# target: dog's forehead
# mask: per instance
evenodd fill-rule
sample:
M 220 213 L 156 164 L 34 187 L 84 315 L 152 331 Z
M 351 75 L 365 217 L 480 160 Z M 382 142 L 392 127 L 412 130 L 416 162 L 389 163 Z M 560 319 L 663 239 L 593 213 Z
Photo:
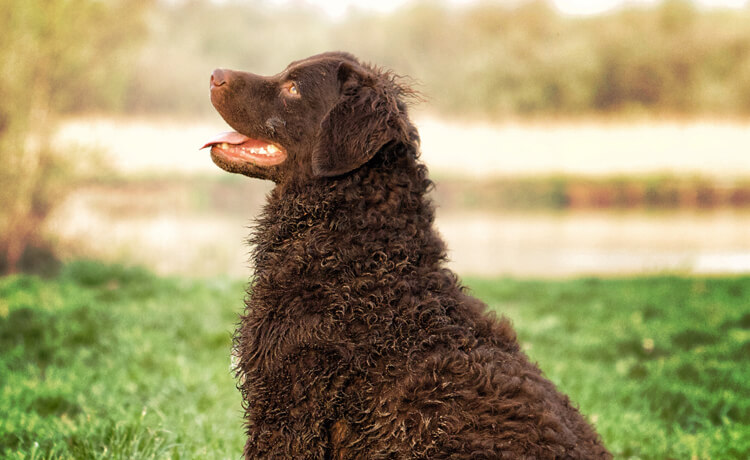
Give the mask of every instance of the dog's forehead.
M 325 75 L 337 67 L 342 60 L 333 58 L 309 58 L 307 59 L 293 62 L 288 66 L 282 74 L 292 77 L 312 73 Z
M 342 52 L 328 52 L 291 62 L 281 74 L 288 75 L 297 74 L 310 71 L 317 73 L 321 72 L 325 73 L 330 70 L 336 68 L 341 62 L 347 62 L 357 64 L 358 62 L 357 58 L 348 53 Z
M 336 62 L 347 61 L 351 63 L 358 63 L 358 59 L 350 53 L 342 52 L 326 52 L 291 62 L 287 67 L 288 68 L 294 67 L 301 64 L 318 62 L 325 61 L 331 61 Z

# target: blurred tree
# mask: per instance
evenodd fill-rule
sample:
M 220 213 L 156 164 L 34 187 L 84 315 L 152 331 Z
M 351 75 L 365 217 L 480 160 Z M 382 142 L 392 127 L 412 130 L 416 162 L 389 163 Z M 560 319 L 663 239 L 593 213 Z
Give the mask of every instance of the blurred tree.
M 54 206 L 60 202 L 70 184 L 70 174 L 75 168 L 75 161 L 84 162 L 85 158 L 63 159 L 51 141 L 54 124 L 58 115 L 64 111 L 116 105 L 124 94 L 125 84 L 130 78 L 128 71 L 137 40 L 143 31 L 141 18 L 149 0 L 0 0 L 0 127 L 0 262 L 0 272 L 16 272 L 27 248 L 42 244 L 41 224 Z
M 213 68 L 223 66 L 274 74 L 292 60 L 327 50 L 342 49 L 415 78 L 434 109 L 453 116 L 569 116 L 646 111 L 674 115 L 750 115 L 750 83 L 747 77 L 750 66 L 750 10 L 703 10 L 688 0 L 666 0 L 647 7 L 634 5 L 606 14 L 583 18 L 561 16 L 547 0 L 484 1 L 461 7 L 449 7 L 445 1 L 412 0 L 394 12 L 380 14 L 354 10 L 342 20 L 328 18 L 305 2 L 293 2 L 285 8 L 270 1 L 167 0 L 159 2 L 151 17 L 148 42 L 137 61 L 123 109 L 133 112 L 200 114 L 213 113 L 206 96 L 206 77 Z M 152 78 L 154 68 L 172 69 L 169 78 Z

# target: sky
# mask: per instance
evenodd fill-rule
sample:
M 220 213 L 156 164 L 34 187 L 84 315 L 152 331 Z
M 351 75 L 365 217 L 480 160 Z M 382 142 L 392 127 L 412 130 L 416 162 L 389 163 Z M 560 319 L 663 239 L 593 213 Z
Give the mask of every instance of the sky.
M 336 18 L 343 17 L 350 8 L 383 12 L 391 11 L 409 2 L 411 0 L 379 0 L 375 1 L 367 0 L 270 0 L 274 3 L 279 4 L 301 3 L 314 6 L 323 10 L 330 16 Z M 660 0 L 551 0 L 555 7 L 564 14 L 575 15 L 588 15 L 597 14 L 626 5 L 647 5 L 656 3 Z M 750 0 L 693 0 L 694 3 L 703 8 L 715 8 L 719 7 L 740 8 L 750 5 Z M 443 0 L 449 4 L 462 5 L 475 3 L 479 0 Z M 494 0 L 499 2 L 510 3 L 520 0 Z

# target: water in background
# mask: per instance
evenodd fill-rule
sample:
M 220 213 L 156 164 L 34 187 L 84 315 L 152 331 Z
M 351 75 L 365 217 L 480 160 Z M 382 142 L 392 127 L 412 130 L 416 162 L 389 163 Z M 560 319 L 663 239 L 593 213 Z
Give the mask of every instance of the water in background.
M 243 277 L 250 275 L 245 238 L 271 184 L 249 180 L 227 181 L 220 197 L 207 206 L 189 175 L 220 179 L 230 177 L 211 163 L 207 151 L 196 150 L 208 137 L 227 128 L 221 120 L 189 123 L 168 121 L 87 119 L 69 121 L 59 133 L 60 143 L 102 148 L 114 169 L 129 176 L 156 174 L 178 176 L 162 186 L 123 183 L 84 187 L 74 192 L 48 223 L 63 245 L 93 257 L 145 264 L 159 272 L 201 276 L 221 274 Z M 546 277 L 589 275 L 621 275 L 670 271 L 709 274 L 750 272 L 750 213 L 733 210 L 656 212 L 635 211 L 501 212 L 490 209 L 469 210 L 451 206 L 438 209 L 437 225 L 448 244 L 451 267 L 463 275 Z M 750 172 L 750 156 L 742 153 L 742 146 L 750 145 L 750 128 L 741 124 L 607 124 L 507 125 L 501 126 L 446 123 L 435 118 L 418 121 L 423 141 L 423 157 L 437 178 L 450 176 L 481 177 L 560 173 L 602 175 L 665 172 L 682 175 L 745 176 Z M 724 139 L 719 149 L 713 140 Z

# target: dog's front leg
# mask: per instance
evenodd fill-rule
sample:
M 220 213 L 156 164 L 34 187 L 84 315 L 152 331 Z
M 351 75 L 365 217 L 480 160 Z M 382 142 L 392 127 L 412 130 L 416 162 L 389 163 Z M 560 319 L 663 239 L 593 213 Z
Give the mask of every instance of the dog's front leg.
M 332 457 L 328 437 L 321 432 L 314 432 L 308 429 L 304 429 L 300 431 L 291 431 L 285 428 L 277 427 L 255 427 L 248 430 L 248 437 L 244 450 L 244 456 L 246 460 L 257 459 L 286 459 L 319 460 L 330 458 L 341 458 L 339 457 Z

